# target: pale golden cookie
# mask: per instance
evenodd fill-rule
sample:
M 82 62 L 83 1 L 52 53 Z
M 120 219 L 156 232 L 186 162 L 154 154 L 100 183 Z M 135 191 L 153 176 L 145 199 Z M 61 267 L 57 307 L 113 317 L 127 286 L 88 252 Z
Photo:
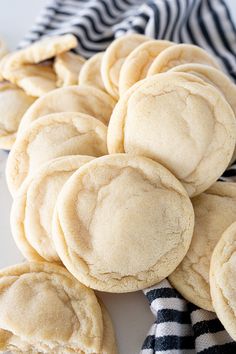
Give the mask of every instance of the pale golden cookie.
M 192 241 L 189 249 L 184 259 L 171 275 L 169 279 L 173 286 L 189 301 L 200 307 L 209 311 L 214 311 L 210 294 L 209 277 L 210 264 L 211 256 L 215 246 L 225 229 L 236 220 L 236 184 L 224 182 L 216 182 L 212 187 L 200 195 L 192 199 L 195 215 L 195 223 Z
M 63 87 L 50 92 L 37 100 L 25 114 L 21 122 L 19 129 L 20 132 L 28 128 L 31 122 L 43 116 L 51 113 L 66 112 L 79 112 L 91 115 L 106 124 L 108 124 L 115 102 L 110 96 L 102 91 L 90 86 L 72 86 L 70 87 Z
M 101 156 L 107 154 L 106 140 L 107 128 L 102 122 L 90 116 L 80 113 L 68 112 L 57 113 L 42 117 L 30 125 L 31 126 L 18 137 L 9 155 L 6 168 L 6 176 L 9 189 L 12 194 L 15 194 L 18 189 L 27 176 L 33 173 L 43 164 L 55 158 L 68 155 L 78 155 Z
M 58 354 L 81 353 L 100 353 L 103 340 L 103 320 L 100 306 L 93 291 L 84 286 L 62 267 L 46 263 L 24 263 L 4 269 L 0 273 L 0 351 L 10 351 L 24 353 L 49 353 Z
M 113 292 L 126 292 L 139 290 L 157 283 L 169 275 L 181 261 L 186 253 L 191 242 L 194 220 L 192 205 L 185 190 L 181 184 L 169 171 L 159 164 L 149 159 L 142 157 L 132 157 L 126 154 L 119 154 L 105 156 L 94 160 L 83 166 L 68 179 L 59 195 L 56 205 L 52 229 L 55 247 L 62 261 L 72 274 L 89 287 L 102 291 Z
M 101 300 L 102 299 L 98 299 L 101 309 L 103 321 L 103 342 L 101 352 L 100 354 L 118 354 L 114 329 L 113 326 L 110 316 L 105 306 Z
M 85 59 L 80 56 L 79 55 L 72 52 L 66 52 L 56 56 L 54 63 L 54 69 L 56 73 L 58 79 L 57 80 L 57 87 L 64 86 L 77 85 L 78 81 L 78 76 L 85 62 L 86 62 Z
M 234 222 L 223 234 L 216 246 L 212 255 L 210 269 L 210 289 L 214 308 L 219 319 L 222 323 L 226 330 L 233 339 L 236 340 L 236 305 L 235 301 L 236 297 L 236 228 L 236 222 Z
M 189 44 L 177 44 L 179 45 L 172 46 L 164 50 L 153 62 L 150 67 L 148 71 L 147 76 L 151 76 L 159 73 L 167 71 L 172 68 L 178 65 L 189 63 L 198 63 L 207 65 L 212 66 L 219 69 L 220 67 L 215 58 L 208 53 L 208 52 L 197 46 Z
M 178 72 L 184 72 L 192 74 L 197 76 L 218 88 L 225 97 L 227 101 L 231 106 L 236 118 L 236 86 L 230 79 L 230 78 L 221 71 L 216 69 L 216 68 L 205 65 L 192 63 L 194 64 L 185 64 L 174 67 L 169 71 Z M 233 162 L 236 158 L 236 148 L 235 148 L 231 162 Z
M 96 54 L 86 61 L 86 62 L 83 66 L 79 74 L 79 79 L 78 81 L 80 85 L 89 85 L 97 88 L 106 92 L 106 91 L 101 75 L 101 65 L 102 59 L 104 55 L 104 51 Z
M 124 94 L 127 90 L 137 82 L 145 78 L 147 74 L 149 68 L 155 58 L 165 49 L 175 44 L 169 41 L 163 40 L 149 40 L 151 41 L 145 42 L 132 51 L 125 60 L 123 64 L 120 72 L 119 83 L 119 92 L 120 96 Z
M 126 57 L 138 46 L 147 41 L 151 39 L 143 35 L 137 34 L 130 34 L 121 37 L 113 41 L 106 50 L 102 59 L 101 72 L 102 77 L 104 85 L 108 93 L 116 99 L 118 99 L 119 95 L 119 81 L 120 71 Z
M 1 38 L 0 41 L 0 59 L 8 53 L 8 51 L 7 47 L 5 43 Z
M 74 156 L 64 156 L 50 161 L 37 170 L 37 172 L 28 178 L 23 184 L 14 198 L 11 213 L 11 227 L 12 233 L 17 245 L 24 255 L 29 261 L 38 261 L 38 255 L 44 260 L 55 262 L 60 261 L 54 246 L 51 233 L 51 225 L 54 209 L 58 195 L 64 184 L 69 177 L 84 164 L 92 160 L 91 156 L 76 155 Z
M 3 77 L 11 82 L 16 84 L 25 90 L 29 94 L 33 96 L 38 97 L 56 88 L 56 76 L 53 70 L 52 66 L 44 65 L 40 63 L 57 55 L 76 47 L 77 43 L 76 37 L 70 34 L 62 36 L 48 37 L 32 44 L 30 46 L 12 53 L 8 57 L 3 66 L 1 64 L 1 72 Z
M 124 152 L 134 155 L 140 155 L 148 157 L 162 164 L 172 172 L 184 185 L 190 196 L 195 196 L 208 188 L 217 180 L 227 167 L 232 156 L 235 145 L 236 135 L 236 123 L 234 113 L 219 90 L 195 76 L 187 73 L 172 73 L 155 75 L 137 83 L 124 94 L 116 105 L 111 118 L 108 130 L 108 147 L 109 153 L 117 153 Z
M 0 149 L 10 150 L 16 138 L 16 135 L 20 121 L 25 112 L 36 99 L 30 96 L 29 96 L 21 89 L 13 84 L 6 82 L 0 82 L 0 136 Z

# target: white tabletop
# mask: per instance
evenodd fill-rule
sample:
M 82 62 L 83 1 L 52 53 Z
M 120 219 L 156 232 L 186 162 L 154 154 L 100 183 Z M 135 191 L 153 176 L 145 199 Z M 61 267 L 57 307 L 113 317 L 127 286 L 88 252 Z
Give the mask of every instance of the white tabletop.
M 110 312 L 115 326 L 120 354 L 137 354 L 150 327 L 154 320 L 145 297 L 141 291 L 137 293 L 115 295 L 117 294 L 102 294 L 102 297 Z M 39 12 L 42 7 L 46 4 L 47 0 L 0 0 L 0 38 L 5 39 L 10 49 L 14 49 L 18 43 L 34 22 L 35 17 Z M 4 174 L 4 170 L 7 156 L 5 152 L 0 151 L 0 267 L 4 267 L 24 260 L 20 254 L 15 245 L 11 235 L 9 221 L 9 216 L 11 204 L 11 198 L 7 190 Z M 236 23 L 236 0 L 227 0 L 234 18 Z

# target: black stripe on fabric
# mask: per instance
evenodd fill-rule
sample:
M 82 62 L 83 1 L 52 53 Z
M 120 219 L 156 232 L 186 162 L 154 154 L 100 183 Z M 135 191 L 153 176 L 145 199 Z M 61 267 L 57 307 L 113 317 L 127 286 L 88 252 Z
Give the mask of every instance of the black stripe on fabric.
M 150 17 L 151 16 L 149 16 L 145 13 L 140 12 L 139 15 L 139 17 L 143 18 L 146 22 L 147 23 L 149 21 Z
M 173 349 L 179 350 L 195 349 L 195 345 L 194 340 L 192 336 L 186 336 L 182 337 L 178 336 L 170 335 L 159 337 L 155 337 L 153 334 L 152 336 L 148 336 L 145 340 L 143 344 L 142 349 L 153 349 L 155 352 L 160 351 L 175 350 Z
M 153 303 L 151 302 L 157 298 L 178 298 L 183 299 L 182 297 L 175 289 L 167 287 L 162 287 L 164 288 L 155 289 L 151 290 L 146 293 L 146 296 L 150 304 Z
M 232 354 L 236 353 L 236 342 L 230 342 L 232 343 L 228 343 L 220 345 L 216 345 L 203 350 L 197 353 L 200 354 Z
M 62 11 L 62 10 L 52 7 L 48 7 L 48 9 L 54 11 L 56 15 L 57 14 L 62 15 L 70 17 L 73 16 L 73 12 Z
M 153 349 L 154 351 L 155 341 L 155 337 L 154 335 L 151 335 L 147 336 L 142 346 L 142 350 L 145 349 Z
M 165 8 L 166 12 L 165 11 L 166 17 L 166 25 L 162 35 L 162 38 L 165 39 L 167 31 L 168 31 L 168 29 L 170 22 L 171 13 L 171 9 L 169 5 L 168 1 L 164 1 Z
M 190 38 L 190 42 L 194 44 L 197 44 L 197 40 L 191 28 L 191 26 L 190 21 L 193 15 L 195 15 L 193 11 L 194 11 L 195 7 L 196 4 L 197 6 L 197 1 L 192 1 L 191 5 L 190 6 L 188 14 L 185 16 L 187 17 L 186 26 L 187 34 Z
M 127 5 L 125 5 L 125 8 L 120 7 L 120 3 L 119 5 L 116 0 L 113 0 L 114 9 L 115 7 L 118 11 L 122 12 L 126 10 L 124 9 L 127 8 Z M 121 4 L 121 1 L 120 2 Z
M 215 24 L 215 26 L 223 44 L 226 49 L 234 55 L 235 55 L 235 52 L 229 43 L 227 37 L 223 28 L 217 12 L 212 5 L 211 1 L 207 0 L 208 7 L 212 14 L 213 19 Z
M 138 33 L 140 34 L 144 34 L 145 28 L 146 27 L 142 27 L 138 25 L 132 25 L 132 30 L 133 30 Z
M 233 21 L 227 5 L 226 4 L 224 0 L 219 0 L 220 4 L 221 3 L 225 10 L 226 15 L 230 24 L 231 24 L 232 29 L 234 32 L 236 36 L 236 28 L 234 24 L 234 21 Z
M 223 177 L 231 177 L 236 176 L 236 169 L 232 168 L 233 169 L 226 170 L 223 175 Z
M 194 336 L 197 337 L 198 337 L 203 334 L 210 333 L 214 333 L 225 330 L 224 329 L 224 328 L 220 321 L 217 319 L 213 319 L 211 320 L 201 321 L 194 324 L 193 326 Z
M 200 308 L 195 305 L 189 302 L 187 304 L 189 312 L 191 313 L 195 311 L 200 310 L 198 309 Z
M 208 32 L 204 22 L 203 19 L 203 11 L 202 6 L 203 8 L 203 2 L 200 2 L 197 11 L 197 19 L 199 24 L 199 28 L 200 28 L 205 39 L 212 50 L 215 54 L 217 56 L 221 59 L 225 66 L 225 67 L 229 73 L 230 72 L 232 71 L 232 68 L 230 64 L 226 58 L 218 52 Z M 233 72 L 232 75 L 236 80 L 236 75 L 234 76 Z
M 189 312 L 185 311 L 180 311 L 172 309 L 163 309 L 157 311 L 157 318 L 155 322 L 155 323 L 159 324 L 160 323 L 170 322 L 174 322 L 182 324 L 190 324 L 191 322 L 190 316 Z
M 180 11 L 180 7 L 179 0 L 175 0 L 176 11 L 175 12 L 175 18 L 172 28 L 169 38 L 172 42 L 174 40 L 173 37 L 174 39 L 174 35 L 176 28 L 177 24 L 179 20 Z M 173 2 L 175 1 L 173 0 L 172 0 Z
M 111 19 L 112 18 L 113 20 L 117 20 L 115 15 L 112 14 L 107 3 L 105 2 L 107 1 L 101 0 L 100 0 L 100 4 L 102 4 L 106 12 L 106 15 L 109 15 Z
M 99 20 L 100 21 L 102 25 L 107 26 L 112 26 L 112 24 L 114 23 L 113 19 L 112 21 L 110 20 L 111 22 L 107 22 L 106 20 L 110 21 L 106 17 L 106 19 L 102 16 L 104 15 L 101 11 L 100 13 L 101 9 L 99 7 L 91 6 L 89 9 L 95 14 L 98 16 Z
M 160 24 L 160 16 L 159 9 L 157 5 L 152 3 L 150 0 L 148 3 L 148 7 L 152 9 L 154 18 L 154 24 L 155 38 L 159 38 Z

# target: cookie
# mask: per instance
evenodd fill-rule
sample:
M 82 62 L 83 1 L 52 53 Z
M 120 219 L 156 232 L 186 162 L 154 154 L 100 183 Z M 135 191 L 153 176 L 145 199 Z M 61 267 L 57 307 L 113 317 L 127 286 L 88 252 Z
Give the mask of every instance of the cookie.
M 0 271 L 0 350 L 24 353 L 52 353 L 56 354 L 77 353 L 99 353 L 102 346 L 103 338 L 103 320 L 100 306 L 93 291 L 85 287 L 62 267 L 46 263 L 24 263 L 13 266 Z
M 28 129 L 18 137 L 9 155 L 6 168 L 6 176 L 8 185 L 10 192 L 14 195 L 27 176 L 35 172 L 43 164 L 55 158 L 70 155 L 78 155 L 101 156 L 107 154 L 106 139 L 107 127 L 98 120 L 90 116 L 81 113 L 69 112 L 63 113 L 56 113 L 43 117 L 32 123 Z
M 0 149 L 10 150 L 16 138 L 16 135 L 20 121 L 22 117 L 26 111 L 35 100 L 35 98 L 29 96 L 21 89 L 15 85 L 7 82 L 0 82 L 0 113 L 1 111 L 0 120 Z
M 216 68 L 205 65 L 192 63 L 194 64 L 185 64 L 174 67 L 169 71 L 178 72 L 184 72 L 189 73 L 195 75 L 199 77 L 205 81 L 213 85 L 220 90 L 232 108 L 236 117 L 236 86 L 230 79 L 230 78 L 221 71 L 216 69 Z M 231 163 L 236 159 L 236 150 L 235 148 Z
M 212 255 L 210 269 L 210 289 L 214 308 L 219 319 L 222 323 L 226 330 L 233 339 L 236 340 L 236 323 L 235 314 L 236 310 L 235 299 L 236 263 L 236 222 L 234 222 L 223 234 L 216 246 Z
M 5 61 L 3 66 L 1 66 L 1 73 L 4 78 L 24 89 L 27 94 L 38 97 L 56 88 L 56 76 L 51 65 L 39 64 L 43 61 L 50 59 L 59 54 L 69 50 L 77 46 L 77 41 L 76 37 L 70 34 L 62 36 L 48 37 L 37 42 L 23 49 L 11 53 Z
M 7 47 L 5 43 L 1 38 L 0 40 L 0 59 L 4 57 L 8 52 L 8 51 Z M 0 80 L 2 79 L 1 75 L 1 71 L 0 74 Z
M 103 82 L 107 92 L 117 100 L 119 96 L 119 81 L 120 71 L 124 61 L 133 50 L 138 46 L 147 41 L 151 39 L 143 35 L 137 34 L 130 34 L 121 37 L 113 41 L 106 50 L 102 59 L 101 72 Z
M 172 46 L 163 51 L 153 62 L 150 67 L 148 71 L 147 76 L 151 76 L 156 74 L 167 71 L 174 67 L 178 65 L 189 63 L 197 63 L 212 66 L 219 69 L 220 67 L 215 58 L 208 53 L 208 52 L 197 46 L 189 44 L 177 44 L 179 45 Z
M 97 290 L 111 292 L 126 292 L 139 290 L 157 283 L 169 275 L 181 261 L 186 253 L 190 244 L 193 232 L 194 216 L 192 206 L 187 194 L 181 183 L 166 168 L 151 160 L 140 156 L 134 157 L 125 154 L 118 154 L 105 156 L 94 160 L 83 166 L 68 179 L 59 195 L 55 210 L 52 231 L 55 247 L 62 261 L 69 271 L 84 284 Z
M 51 233 L 51 223 L 56 202 L 59 193 L 67 179 L 78 169 L 84 164 L 94 159 L 90 156 L 74 155 L 76 156 L 64 156 L 50 161 L 37 170 L 37 173 L 27 179 L 23 184 L 14 199 L 11 212 L 11 230 L 16 243 L 26 259 L 30 261 L 46 260 L 50 262 L 59 262 L 60 260 L 55 250 Z
M 181 181 L 188 192 L 189 196 L 195 196 L 207 189 L 218 179 L 227 167 L 234 151 L 236 134 L 236 123 L 234 113 L 219 90 L 195 76 L 187 73 L 172 73 L 155 75 L 137 83 L 124 94 L 116 105 L 111 118 L 108 130 L 108 149 L 110 154 L 125 152 L 132 155 L 140 155 L 148 157 L 162 164 L 167 168 Z
M 98 299 L 101 308 L 103 321 L 103 340 L 101 352 L 100 354 L 118 354 L 114 329 L 113 326 L 110 316 L 105 306 L 101 300 L 102 299 Z
M 77 85 L 78 83 L 78 76 L 82 68 L 85 63 L 85 59 L 80 56 L 79 55 L 72 52 L 66 52 L 61 54 L 60 54 L 55 57 L 54 65 L 54 69 L 56 73 L 57 77 L 57 86 L 59 87 L 64 86 Z
M 82 85 L 87 85 L 95 87 L 106 92 L 106 91 L 101 75 L 101 65 L 102 59 L 104 55 L 104 51 L 96 54 L 86 61 L 86 62 L 83 66 L 79 74 L 79 84 Z
M 169 279 L 172 285 L 189 301 L 200 307 L 209 311 L 214 311 L 210 294 L 209 277 L 210 264 L 211 256 L 215 246 L 225 229 L 236 220 L 236 184 L 224 182 L 216 182 L 212 187 L 200 195 L 192 199 L 195 216 L 195 223 L 193 236 L 191 244 L 186 256 L 174 272 L 170 275 Z
M 147 74 L 149 68 L 152 63 L 161 52 L 165 49 L 175 44 L 169 41 L 163 40 L 151 40 L 141 44 L 128 55 L 123 64 L 120 72 L 119 83 L 119 92 L 120 96 L 124 94 L 127 90 L 137 82 L 145 78 Z
M 65 112 L 79 112 L 91 115 L 106 124 L 108 124 L 115 102 L 111 97 L 102 91 L 90 86 L 74 86 L 70 87 L 63 87 L 50 92 L 37 100 L 25 114 L 19 127 L 20 132 L 29 127 L 30 123 L 41 117 L 52 113 Z

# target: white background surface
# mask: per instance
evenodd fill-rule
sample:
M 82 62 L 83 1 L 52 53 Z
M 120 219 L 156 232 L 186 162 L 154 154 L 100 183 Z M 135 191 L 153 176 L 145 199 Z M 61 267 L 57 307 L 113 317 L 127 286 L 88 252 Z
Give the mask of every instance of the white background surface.
M 149 328 L 154 321 L 146 299 L 140 291 L 139 293 L 115 295 L 117 294 L 102 294 L 102 297 L 110 312 L 115 326 L 118 342 L 120 354 L 137 354 L 141 347 L 143 341 Z M 40 10 L 46 3 L 47 0 L 0 0 L 0 37 L 5 39 L 10 49 L 14 49 L 18 43 L 29 29 Z M 4 267 L 23 260 L 23 258 L 17 250 L 11 235 L 9 221 L 9 215 L 11 203 L 11 198 L 7 190 L 4 174 L 5 163 L 7 157 L 6 153 L 0 151 L 0 267 Z M 231 8 L 232 14 L 236 23 L 236 0 L 226 0 Z

